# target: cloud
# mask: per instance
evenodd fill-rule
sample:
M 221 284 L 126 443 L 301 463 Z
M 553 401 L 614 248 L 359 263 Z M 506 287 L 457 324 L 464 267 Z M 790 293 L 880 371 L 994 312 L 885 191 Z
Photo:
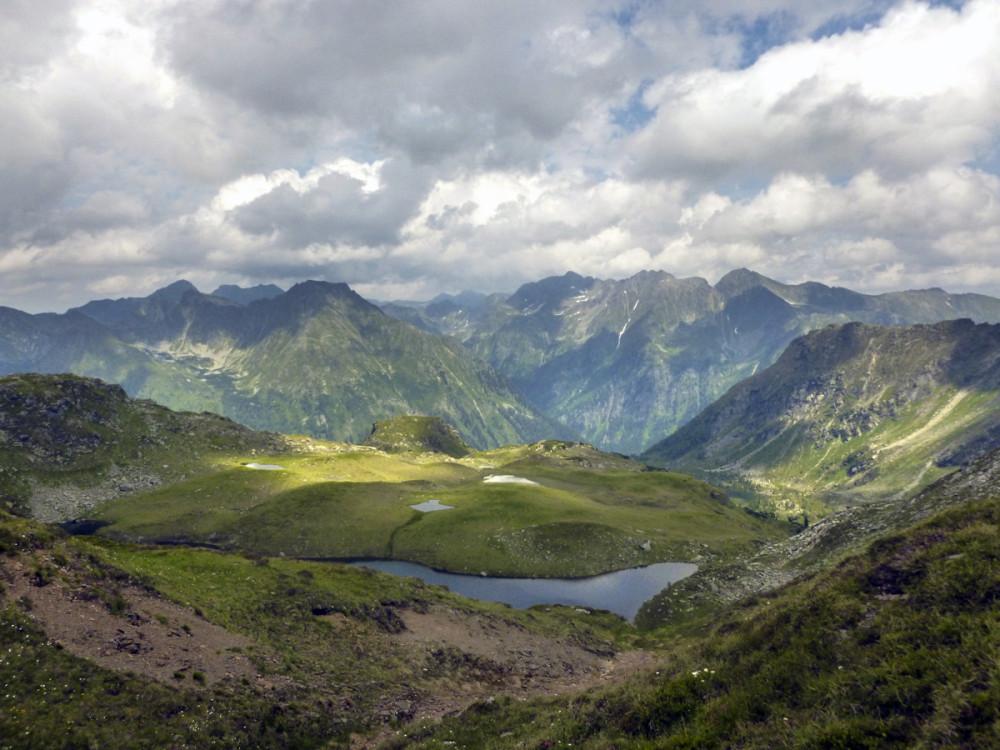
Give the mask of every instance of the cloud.
M 196 13 L 181 5 L 167 44 L 173 67 L 208 91 L 241 104 L 251 116 L 284 124 L 302 122 L 336 130 L 366 132 L 381 148 L 403 151 L 413 163 L 436 163 L 453 155 L 498 161 L 538 158 L 539 143 L 558 136 L 572 123 L 583 101 L 616 90 L 620 83 L 613 64 L 623 53 L 621 34 L 610 27 L 581 26 L 589 7 L 552 3 L 510 2 L 456 3 L 440 1 L 412 4 L 377 2 L 357 4 L 282 1 L 252 4 L 222 0 L 200 4 Z
M 843 175 L 870 168 L 893 174 L 914 173 L 941 163 L 961 164 L 973 158 L 992 138 L 1000 121 L 1000 102 L 992 93 L 1000 83 L 1000 58 L 994 53 L 1000 33 L 1000 6 L 991 2 L 969 2 L 961 12 L 905 2 L 886 15 L 879 26 L 820 39 L 800 41 L 767 51 L 752 67 L 740 70 L 709 69 L 667 76 L 646 90 L 645 104 L 658 113 L 651 124 L 633 137 L 629 154 L 632 173 L 645 178 L 682 176 L 707 183 L 739 175 L 768 175 L 793 169 Z
M 287 246 L 298 247 L 325 242 L 374 247 L 398 244 L 401 226 L 416 211 L 427 188 L 427 179 L 420 169 L 414 169 L 399 158 L 382 164 L 377 170 L 358 165 L 353 173 L 332 169 L 305 184 L 301 181 L 283 181 L 268 192 L 237 208 L 231 216 L 241 231 L 258 236 L 266 235 Z
M 652 267 L 712 279 L 744 265 L 785 280 L 817 279 L 871 291 L 929 283 L 1000 294 L 994 258 L 1000 229 L 997 145 L 1000 141 L 1000 6 L 993 0 L 953 4 L 882 0 L 722 0 L 709 4 L 591 0 L 578 3 L 530 3 L 525 0 L 329 3 L 318 0 L 148 0 L 57 0 L 43 4 L 13 0 L 0 23 L 0 123 L 0 303 L 41 311 L 78 304 L 94 296 L 144 293 L 183 276 L 207 288 L 222 283 L 293 283 L 309 276 L 344 281 L 378 298 L 432 296 L 440 291 L 513 289 L 521 283 L 568 270 L 614 278 Z
M 77 31 L 71 13 L 77 4 L 74 0 L 52 0 L 43 4 L 32 0 L 7 0 L 4 5 L 3 19 L 0 23 L 0 48 L 4 52 L 0 60 L 0 76 L 3 80 L 20 79 L 31 74 L 38 67 L 43 65 L 62 50 Z

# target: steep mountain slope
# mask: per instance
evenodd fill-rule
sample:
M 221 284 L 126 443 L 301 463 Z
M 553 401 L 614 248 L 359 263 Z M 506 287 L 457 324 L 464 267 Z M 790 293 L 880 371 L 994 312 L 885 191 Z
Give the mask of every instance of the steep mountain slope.
M 388 311 L 426 329 L 454 336 L 512 380 L 544 413 L 556 416 L 597 447 L 635 454 L 685 423 L 741 379 L 771 364 L 794 337 L 828 324 L 855 321 L 887 325 L 910 324 L 969 317 L 979 322 L 1000 322 L 1000 300 L 978 295 L 951 295 L 936 289 L 871 296 L 815 283 L 784 285 L 743 268 L 729 273 L 713 287 L 701 279 L 678 279 L 664 272 L 644 272 L 623 281 L 598 280 L 571 273 L 526 285 L 509 297 L 494 296 L 465 307 L 456 298 L 418 308 L 386 307 Z
M 178 408 L 217 411 L 256 428 L 352 441 L 364 439 L 374 421 L 402 414 L 439 415 L 457 427 L 468 442 L 481 448 L 570 434 L 542 416 L 495 371 L 453 341 L 419 331 L 383 314 L 344 285 L 307 281 L 284 293 L 241 304 L 222 297 L 202 294 L 187 282 L 178 282 L 147 297 L 93 302 L 63 315 L 34 316 L 0 309 L 0 371 L 74 372 L 121 383 L 128 393 Z
M 913 493 L 963 461 L 1000 442 L 1000 327 L 961 320 L 930 325 L 879 327 L 855 323 L 821 329 L 795 340 L 773 366 L 737 385 L 688 424 L 642 454 L 644 459 L 655 465 L 693 471 L 725 481 L 736 477 L 748 482 L 785 512 L 818 511 L 849 498 Z M 810 507 L 806 497 L 820 501 Z
M 387 316 L 342 284 L 305 282 L 277 297 L 243 306 L 224 306 L 202 295 L 187 294 L 166 318 L 140 327 L 137 320 L 128 332 L 129 340 L 149 350 L 199 368 L 208 381 L 217 380 L 223 393 L 223 412 L 252 426 L 357 442 L 365 437 L 376 420 L 408 413 L 439 416 L 456 425 L 470 443 L 482 447 L 536 439 L 561 432 L 554 424 L 539 416 L 502 378 L 455 343 L 418 331 Z
M 105 500 L 175 482 L 210 468 L 215 461 L 265 451 L 288 450 L 290 443 L 279 435 L 254 431 L 214 414 L 178 413 L 150 402 L 130 399 L 120 386 L 70 375 L 29 375 L 0 377 L 0 503 L 44 521 L 62 521 L 80 517 Z

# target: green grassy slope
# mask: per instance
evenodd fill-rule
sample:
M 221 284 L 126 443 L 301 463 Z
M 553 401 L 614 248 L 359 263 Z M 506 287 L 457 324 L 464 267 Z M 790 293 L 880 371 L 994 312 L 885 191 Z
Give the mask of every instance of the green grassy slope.
M 443 454 L 386 454 L 365 447 L 255 457 L 260 463 L 282 466 L 282 470 L 253 470 L 234 461 L 230 466 L 149 492 L 109 501 L 91 515 L 108 524 L 100 534 L 133 541 L 197 543 L 252 550 L 263 554 L 315 558 L 387 558 L 411 560 L 449 571 L 524 576 L 580 576 L 667 560 L 688 560 L 702 553 L 719 554 L 788 533 L 784 525 L 756 518 L 735 507 L 709 485 L 685 476 L 643 470 L 643 465 L 580 445 L 552 441 L 528 446 L 514 446 L 455 459 Z M 435 499 L 454 509 L 426 514 L 408 507 Z M 496 475 L 512 476 L 529 482 L 488 482 Z
M 505 700 L 478 703 L 460 715 L 437 724 L 411 726 L 384 747 L 438 747 L 445 740 L 457 748 L 569 747 L 622 748 L 931 748 L 993 747 L 1000 743 L 1000 499 L 995 482 L 989 488 L 971 484 L 968 497 L 981 497 L 901 532 L 884 537 L 832 568 L 768 595 L 752 598 L 689 631 L 661 631 L 672 643 L 670 658 L 626 685 L 574 696 L 525 702 Z
M 400 613 L 422 613 L 434 608 L 551 642 L 570 641 L 595 653 L 612 654 L 632 639 L 629 626 L 610 614 L 593 613 L 584 618 L 569 607 L 518 611 L 502 605 L 474 602 L 417 581 L 339 565 L 267 558 L 199 549 L 139 547 L 61 534 L 33 521 L 0 513 L 0 643 L 4 655 L 0 662 L 0 744 L 16 748 L 347 747 L 350 733 L 376 730 L 388 720 L 383 712 L 462 689 L 484 689 L 502 684 L 507 677 L 505 666 L 455 650 L 413 647 L 395 637 L 403 627 Z M 157 681 L 140 667 L 141 658 L 115 662 L 117 644 L 90 631 L 107 624 L 138 636 L 138 651 L 151 649 L 158 659 L 170 659 L 169 649 L 152 634 L 159 629 L 185 644 L 183 661 L 199 664 L 211 655 L 224 663 L 227 654 L 252 664 L 251 674 L 241 677 L 182 670 Z M 57 640 L 42 627 L 46 617 L 63 620 L 63 611 L 78 612 L 86 607 L 81 627 Z M 243 644 L 219 655 L 205 653 L 204 630 L 223 627 Z M 169 605 L 177 623 L 156 612 L 157 602 Z M 77 655 L 89 640 L 90 657 Z
M 362 725 L 351 716 L 328 711 L 324 697 L 290 684 L 270 690 L 245 680 L 223 680 L 207 691 L 203 674 L 180 675 L 169 685 L 129 671 L 115 670 L 73 653 L 74 647 L 55 642 L 35 619 L 40 598 L 59 591 L 66 601 L 94 602 L 97 612 L 124 628 L 140 625 L 148 630 L 157 624 L 134 600 L 135 580 L 129 573 L 108 563 L 108 552 L 81 538 L 70 539 L 30 520 L 13 517 L 0 510 L 0 566 L 5 580 L 0 590 L 0 680 L 0 742 L 4 747 L 51 749 L 90 747 L 125 748 L 210 747 L 322 747 L 345 737 L 346 729 Z M 15 598 L 10 590 L 19 576 L 30 578 L 29 592 Z M 96 647 L 114 653 L 116 645 L 105 640 Z M 84 641 L 88 634 L 83 630 L 71 636 L 74 641 Z M 191 612 L 193 622 L 204 618 Z
M 1000 326 L 974 325 L 969 321 L 954 321 L 935 325 L 885 328 L 856 324 L 829 327 L 796 340 L 773 366 L 736 386 L 688 425 L 646 451 L 642 457 L 652 464 L 695 473 L 728 488 L 735 477 L 784 513 L 817 513 L 860 498 L 913 494 L 977 452 L 996 444 L 1000 431 Z

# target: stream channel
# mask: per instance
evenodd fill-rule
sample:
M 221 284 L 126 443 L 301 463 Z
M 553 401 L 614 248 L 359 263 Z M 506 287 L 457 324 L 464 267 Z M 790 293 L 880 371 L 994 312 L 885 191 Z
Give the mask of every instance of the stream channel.
M 385 560 L 361 560 L 350 562 L 354 566 L 370 568 L 400 576 L 415 577 L 428 583 L 448 586 L 449 590 L 467 597 L 481 600 L 506 603 L 517 608 L 527 608 L 537 604 L 559 604 L 612 611 L 629 621 L 633 620 L 641 605 L 672 583 L 693 574 L 698 566 L 691 563 L 659 563 L 644 567 L 628 569 L 585 578 L 557 579 L 509 578 L 444 573 L 412 562 Z

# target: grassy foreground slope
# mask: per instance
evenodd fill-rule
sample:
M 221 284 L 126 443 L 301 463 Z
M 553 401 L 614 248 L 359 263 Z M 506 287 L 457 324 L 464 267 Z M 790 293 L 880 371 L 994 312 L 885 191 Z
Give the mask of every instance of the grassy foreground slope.
M 691 631 L 658 631 L 671 637 L 670 658 L 626 684 L 571 696 L 524 702 L 502 699 L 478 703 L 460 715 L 435 724 L 410 725 L 385 748 L 433 748 L 446 741 L 456 748 L 573 747 L 608 748 L 963 748 L 1000 746 L 1000 471 L 1000 452 L 993 452 L 986 467 L 982 462 L 964 472 L 962 485 L 952 483 L 932 488 L 947 505 L 956 502 L 956 492 L 965 502 L 902 531 L 880 537 L 862 553 L 848 556 L 835 566 L 766 595 L 749 598 Z
M 526 695 L 598 679 L 633 637 L 624 621 L 607 613 L 580 614 L 573 608 L 537 608 L 529 612 L 464 599 L 440 587 L 341 565 L 266 558 L 198 549 L 139 547 L 66 534 L 0 511 L 0 686 L 0 746 L 21 748 L 346 747 L 352 733 L 367 733 L 406 718 L 460 708 L 476 697 L 504 691 Z M 516 638 L 518 653 L 488 654 L 467 638 L 443 644 L 425 623 L 445 621 L 494 636 L 486 642 Z
M 441 453 L 386 453 L 370 448 L 312 442 L 300 452 L 255 457 L 257 462 L 281 469 L 255 470 L 238 461 L 173 485 L 111 501 L 96 509 L 91 517 L 108 523 L 99 534 L 128 541 L 204 544 L 300 558 L 379 558 L 408 560 L 455 572 L 544 577 L 585 575 L 668 560 L 689 560 L 704 554 L 723 553 L 788 534 L 786 526 L 747 514 L 706 483 L 681 475 L 644 470 L 644 465 L 582 445 L 553 441 L 476 453 L 457 459 Z M 410 507 L 434 501 L 451 509 L 425 513 Z

